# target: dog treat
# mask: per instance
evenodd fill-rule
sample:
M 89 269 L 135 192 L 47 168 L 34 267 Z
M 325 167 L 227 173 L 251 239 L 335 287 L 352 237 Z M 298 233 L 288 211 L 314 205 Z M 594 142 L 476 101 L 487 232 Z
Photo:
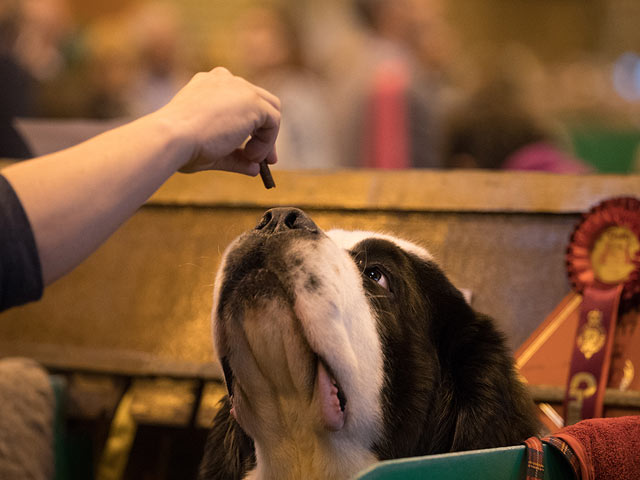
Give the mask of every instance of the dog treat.
M 266 160 L 265 160 L 260 163 L 260 175 L 264 185 L 266 189 L 275 188 L 275 183 L 272 176 Z

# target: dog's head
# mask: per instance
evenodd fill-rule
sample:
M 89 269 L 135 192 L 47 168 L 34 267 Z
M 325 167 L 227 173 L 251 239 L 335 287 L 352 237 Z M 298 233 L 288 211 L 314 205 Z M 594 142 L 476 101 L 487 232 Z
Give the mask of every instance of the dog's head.
M 203 478 L 215 478 L 214 469 L 239 476 L 255 464 L 262 475 L 284 477 L 288 474 L 313 476 L 321 472 L 328 478 L 346 478 L 376 460 L 440 452 L 515 444 L 536 432 L 530 401 L 513 372 L 513 363 L 502 338 L 489 318 L 476 314 L 423 248 L 394 237 L 370 232 L 322 231 L 303 211 L 285 208 L 269 210 L 255 228 L 236 239 L 226 250 L 215 282 L 213 320 L 216 350 L 222 364 L 229 394 L 215 420 L 201 474 Z

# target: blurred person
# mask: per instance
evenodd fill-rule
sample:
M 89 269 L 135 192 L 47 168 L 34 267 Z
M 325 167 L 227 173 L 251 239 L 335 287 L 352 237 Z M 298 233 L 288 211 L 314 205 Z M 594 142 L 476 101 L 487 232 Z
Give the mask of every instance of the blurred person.
M 60 114 L 66 116 L 76 113 L 73 109 L 76 105 L 72 102 L 84 86 L 69 82 L 69 72 L 76 68 L 81 52 L 81 46 L 78 42 L 77 30 L 70 13 L 69 0 L 19 0 L 24 13 L 15 47 L 15 52 L 21 63 L 34 80 L 33 87 L 33 103 L 32 116 L 37 117 L 49 117 Z
M 87 65 L 86 83 L 84 90 L 86 97 L 83 108 L 85 116 L 98 119 L 109 119 L 123 117 L 134 117 L 133 112 L 130 106 L 130 92 L 134 82 L 137 60 L 133 47 L 133 41 L 128 28 L 128 20 L 122 14 L 118 14 L 99 18 L 87 27 L 85 37 L 88 52 L 86 61 Z
M 443 149 L 443 162 L 447 168 L 469 168 L 543 171 L 557 173 L 588 173 L 592 171 L 587 165 L 567 151 L 552 130 L 528 108 L 520 96 L 520 90 L 509 78 L 492 79 L 480 88 L 450 113 L 444 132 Z
M 332 129 L 327 97 L 320 78 L 307 67 L 296 20 L 289 11 L 273 6 L 255 6 L 242 12 L 236 23 L 237 60 L 238 66 L 251 81 L 268 89 L 280 98 L 286 117 L 281 127 L 277 143 L 280 167 L 293 169 L 300 168 L 329 168 L 338 164 L 334 143 L 335 133 Z
M 189 77 L 186 66 L 186 58 L 187 52 L 184 46 L 184 34 L 180 12 L 175 5 L 164 2 L 152 2 L 148 1 L 126 13 L 129 32 L 127 36 L 132 42 L 129 48 L 135 52 L 136 62 L 133 78 L 127 94 L 128 112 L 135 117 L 149 113 L 165 105 L 187 81 Z
M 108 119 L 123 117 L 135 118 L 152 112 L 166 104 L 189 79 L 189 74 L 185 65 L 181 22 L 178 10 L 172 5 L 162 2 L 145 2 L 98 19 L 88 26 L 85 34 L 88 51 L 88 84 L 86 89 L 89 93 L 85 114 L 91 118 Z
M 275 144 L 280 122 L 280 103 L 277 97 L 222 68 L 217 68 L 209 72 L 197 74 L 168 104 L 153 113 L 70 148 L 52 154 L 18 163 L 3 169 L 0 175 L 0 311 L 41 297 L 44 288 L 74 268 L 95 250 L 127 219 L 176 171 L 189 172 L 214 169 L 257 175 L 260 161 L 276 162 Z
M 353 0 L 352 4 L 358 20 L 364 29 L 358 56 L 348 65 L 349 71 L 340 89 L 343 102 L 337 102 L 338 116 L 344 119 L 342 144 L 344 156 L 357 166 L 377 168 L 436 168 L 441 166 L 437 154 L 444 79 L 441 69 L 444 63 L 446 38 L 437 46 L 426 38 L 430 34 L 439 39 L 438 32 L 444 32 L 445 28 L 436 27 L 445 23 L 441 0 Z M 429 52 L 427 46 L 433 46 Z
M 21 62 L 35 78 L 41 81 L 47 81 L 57 74 L 64 66 L 64 57 L 61 51 L 61 45 L 71 29 L 71 19 L 67 0 L 20 0 L 22 11 L 22 19 L 15 46 L 15 51 Z
M 16 117 L 26 116 L 32 113 L 33 105 L 33 78 L 29 71 L 22 65 L 15 53 L 15 45 L 19 32 L 22 16 L 22 5 L 20 0 L 1 0 L 0 5 L 0 157 L 15 158 L 27 158 L 31 156 L 29 148 L 14 126 L 13 122 Z

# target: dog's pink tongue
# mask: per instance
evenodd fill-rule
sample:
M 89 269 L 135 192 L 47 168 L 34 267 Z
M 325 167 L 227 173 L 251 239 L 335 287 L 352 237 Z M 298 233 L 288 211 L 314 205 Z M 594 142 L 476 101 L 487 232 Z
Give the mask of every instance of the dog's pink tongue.
M 334 384 L 335 382 L 328 373 L 322 362 L 318 361 L 317 385 L 320 402 L 321 414 L 324 425 L 328 430 L 337 431 L 341 429 L 344 425 L 344 413 L 341 409 L 338 397 L 338 389 Z

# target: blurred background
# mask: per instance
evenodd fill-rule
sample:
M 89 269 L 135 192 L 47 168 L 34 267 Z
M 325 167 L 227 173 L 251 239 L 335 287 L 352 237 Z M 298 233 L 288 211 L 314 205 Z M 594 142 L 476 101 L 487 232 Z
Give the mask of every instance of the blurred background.
M 640 3 L 634 0 L 329 0 L 322 1 L 188 0 L 143 1 L 123 0 L 0 0 L 0 65 L 1 157 L 24 158 L 53 150 L 160 107 L 196 72 L 221 65 L 276 93 L 283 102 L 283 123 L 278 145 L 281 168 L 478 168 L 534 170 L 575 173 L 629 173 L 640 168 Z
M 221 65 L 276 94 L 281 98 L 283 114 L 275 170 L 330 169 L 456 169 L 531 170 L 564 173 L 638 173 L 640 169 L 640 6 L 639 0 L 181 0 L 0 0 L 0 158 L 21 159 L 54 151 L 161 107 L 197 72 Z M 199 464 L 206 434 L 223 389 L 218 364 L 211 364 L 210 319 L 212 277 L 224 247 L 241 232 L 254 226 L 265 208 L 259 188 L 251 190 L 243 177 L 231 174 L 214 188 L 208 175 L 181 176 L 166 196 L 140 212 L 84 266 L 49 289 L 43 302 L 5 313 L 0 332 L 0 355 L 34 356 L 60 377 L 57 392 L 66 392 L 66 424 L 55 443 L 69 449 L 59 454 L 56 478 L 190 479 Z M 305 207 L 321 226 L 391 231 L 429 246 L 460 286 L 472 290 L 475 308 L 502 319 L 515 349 L 570 290 L 564 268 L 566 244 L 580 214 L 601 197 L 633 193 L 639 177 L 556 178 L 512 175 L 487 175 L 479 180 L 428 173 L 311 175 L 283 172 L 275 197 Z M 115 436 L 115 453 L 107 442 Z

